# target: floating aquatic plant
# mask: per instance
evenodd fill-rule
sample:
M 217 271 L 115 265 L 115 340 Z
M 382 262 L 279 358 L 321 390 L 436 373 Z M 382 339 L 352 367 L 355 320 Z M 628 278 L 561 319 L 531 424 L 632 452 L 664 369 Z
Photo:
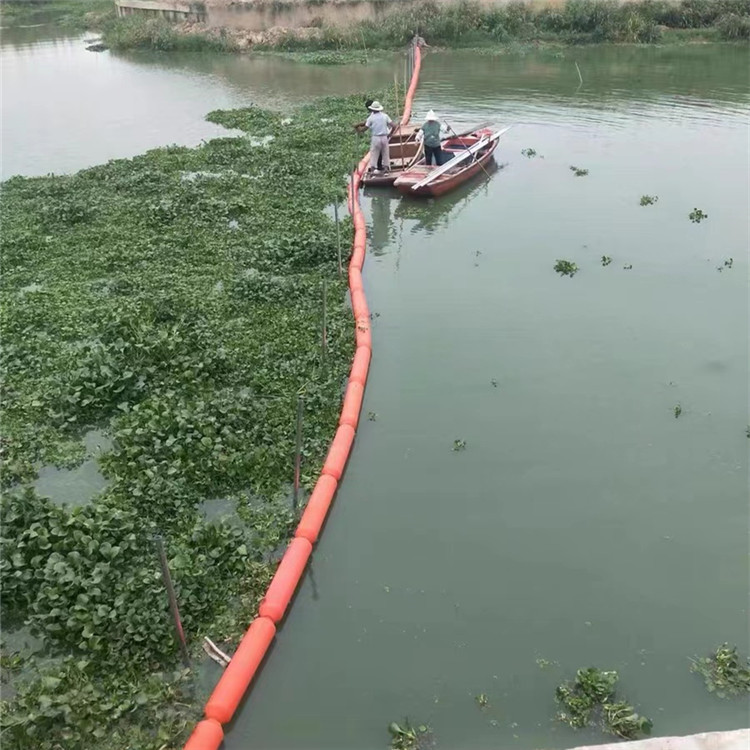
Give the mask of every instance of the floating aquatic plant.
M 704 220 L 708 218 L 708 214 L 705 214 L 701 209 L 695 208 L 689 214 L 690 221 L 694 223 L 699 223 Z
M 601 262 L 602 266 L 606 266 L 612 263 L 612 258 L 609 256 L 603 255 L 601 258 Z
M 575 176 L 579 177 L 588 175 L 589 171 L 588 169 L 585 169 L 574 166 L 569 166 L 570 170 L 574 172 Z
M 528 158 L 532 158 L 536 156 L 537 154 L 536 150 L 532 148 L 522 149 L 521 153 Z
M 489 700 L 487 694 L 481 693 L 475 696 L 475 701 L 480 709 L 486 709 L 489 705 Z
M 429 727 L 423 724 L 413 728 L 406 718 L 403 723 L 391 722 L 387 728 L 391 736 L 391 746 L 392 750 L 420 750 L 427 747 L 430 742 L 431 732 Z
M 678 404 L 674 406 L 673 410 L 675 418 L 679 418 L 682 413 L 682 408 L 680 404 Z
M 643 195 L 640 199 L 640 206 L 647 206 L 655 204 L 658 200 L 658 196 Z
M 376 421 L 377 419 L 377 413 L 372 411 L 369 411 L 367 417 L 369 421 Z
M 750 660 L 741 658 L 738 654 L 737 647 L 724 643 L 707 657 L 691 659 L 691 671 L 701 675 L 708 691 L 714 693 L 721 698 L 726 698 L 743 694 L 750 693 Z M 750 437 L 750 428 L 748 428 L 748 437 Z
M 579 269 L 576 263 L 566 260 L 557 259 L 554 269 L 560 275 L 572 277 L 577 273 Z
M 454 440 L 452 450 L 455 451 L 462 451 L 466 449 L 466 441 L 461 439 Z
M 615 692 L 618 679 L 617 671 L 604 671 L 592 667 L 578 670 L 575 681 L 562 683 L 556 690 L 556 699 L 564 709 L 557 714 L 557 719 L 576 729 L 588 727 L 594 723 L 594 717 L 597 716 L 604 730 L 624 738 L 634 739 L 643 734 L 649 734 L 652 727 L 651 721 L 637 714 L 631 705 L 622 700 L 615 700 Z

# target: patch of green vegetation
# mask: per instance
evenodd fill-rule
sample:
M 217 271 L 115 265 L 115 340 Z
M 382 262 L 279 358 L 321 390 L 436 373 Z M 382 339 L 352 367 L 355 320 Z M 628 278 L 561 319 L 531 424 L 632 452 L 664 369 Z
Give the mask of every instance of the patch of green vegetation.
M 557 718 L 576 730 L 590 726 L 594 723 L 594 716 L 598 714 L 602 728 L 606 731 L 626 739 L 635 739 L 642 735 L 648 735 L 652 727 L 651 721 L 637 714 L 632 707 L 624 701 L 615 699 L 615 692 L 618 679 L 617 671 L 603 671 L 593 667 L 578 670 L 575 681 L 562 683 L 556 690 L 556 699 L 565 709 L 557 714 Z
M 726 41 L 740 41 L 750 39 L 750 16 L 746 11 L 745 16 L 735 12 L 723 14 L 714 24 L 720 38 Z
M 708 218 L 708 214 L 704 213 L 701 209 L 695 208 L 689 214 L 690 221 L 694 223 L 699 223 L 704 220 Z
M 680 417 L 682 413 L 682 408 L 680 404 L 676 404 L 673 409 L 674 415 L 676 419 Z
M 536 150 L 535 150 L 531 148 L 527 148 L 522 150 L 521 153 L 528 158 L 532 158 L 536 156 L 537 154 Z
M 601 258 L 601 262 L 602 266 L 607 266 L 612 263 L 612 258 L 609 256 L 603 255 Z
M 328 48 L 387 48 L 406 44 L 416 29 L 430 44 L 463 47 L 485 44 L 550 41 L 558 41 L 570 44 L 593 42 L 652 43 L 662 40 L 665 30 L 691 31 L 723 29 L 724 38 L 739 38 L 750 11 L 745 0 L 684 0 L 674 3 L 663 0 L 637 0 L 627 3 L 609 2 L 605 0 L 569 0 L 564 5 L 544 6 L 521 2 L 487 6 L 471 0 L 463 0 L 447 5 L 439 4 L 433 0 L 424 1 L 386 14 L 376 20 L 362 22 L 347 28 L 323 28 L 319 38 L 301 39 L 290 36 L 282 41 L 282 46 L 301 49 Z
M 377 419 L 377 413 L 373 412 L 374 411 L 369 411 L 367 417 L 369 421 L 376 421 Z
M 465 440 L 459 439 L 454 439 L 452 450 L 456 452 L 465 450 L 467 445 Z
M 489 707 L 489 699 L 487 695 L 483 693 L 481 693 L 475 696 L 475 701 L 479 708 L 482 709 Z
M 250 621 L 274 570 L 276 551 L 291 535 L 295 521 L 287 496 L 293 473 L 297 395 L 304 392 L 302 485 L 311 490 L 334 434 L 354 340 L 345 282 L 339 280 L 335 224 L 323 209 L 343 197 L 346 173 L 367 146 L 349 127 L 362 111 L 362 97 L 323 100 L 295 111 L 290 123 L 259 109 L 211 113 L 211 120 L 248 130 L 248 136 L 218 138 L 195 148 L 167 147 L 65 176 L 8 179 L 2 190 L 2 369 L 4 377 L 1 571 L 3 624 L 26 621 L 52 661 L 31 659 L 0 719 L 4 744 L 18 748 L 82 750 L 106 745 L 107 749 L 179 747 L 200 711 L 193 675 L 174 674 L 178 653 L 152 538 L 163 535 L 184 627 L 194 654 L 206 635 L 230 650 Z M 59 507 L 30 487 L 41 464 L 73 465 L 83 459 L 82 437 L 91 427 L 106 431 L 114 446 L 98 458 L 109 485 L 84 507 Z M 206 520 L 200 506 L 211 497 L 226 500 L 243 520 Z M 327 358 L 320 358 L 321 285 L 327 281 Z M 339 226 L 346 246 L 353 232 L 350 219 Z M 275 136 L 259 146 L 257 133 Z
M 578 177 L 585 176 L 589 174 L 589 170 L 588 169 L 584 169 L 574 166 L 569 166 L 570 170 Z
M 555 264 L 554 269 L 560 275 L 572 277 L 577 273 L 579 269 L 576 263 L 566 260 L 558 259 Z
M 432 737 L 430 729 L 427 725 L 420 725 L 416 727 L 412 727 L 408 719 L 404 719 L 403 725 L 393 721 L 387 728 L 391 736 L 391 745 L 392 750 L 423 750 L 429 746 L 432 741 Z
M 3 25 L 20 25 L 51 24 L 72 31 L 98 30 L 108 21 L 115 18 L 114 3 L 110 0 L 4 0 L 0 5 L 0 16 Z
M 708 691 L 714 693 L 721 698 L 725 698 L 750 693 L 750 660 L 741 658 L 738 654 L 737 647 L 724 643 L 707 657 L 691 659 L 691 671 L 702 676 Z M 748 428 L 748 437 L 750 437 L 750 428 Z
M 627 264 L 623 266 L 623 270 L 632 270 L 633 266 L 632 264 Z
M 122 17 L 112 18 L 102 26 L 104 44 L 115 50 L 146 49 L 160 51 L 221 52 L 236 51 L 238 48 L 232 36 L 223 28 L 184 32 L 179 30 L 174 24 L 161 17 L 153 17 L 144 14 L 135 13 Z
M 640 206 L 646 206 L 655 204 L 658 200 L 658 196 L 643 195 L 640 199 Z

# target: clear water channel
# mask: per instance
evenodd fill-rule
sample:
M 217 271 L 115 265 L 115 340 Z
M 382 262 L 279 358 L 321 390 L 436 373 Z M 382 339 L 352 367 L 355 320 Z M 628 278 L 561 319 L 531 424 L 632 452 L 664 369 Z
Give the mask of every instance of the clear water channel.
M 686 47 L 608 47 L 506 54 L 432 52 L 426 56 L 416 102 L 417 117 L 432 107 L 456 129 L 485 120 L 515 126 L 500 142 L 497 169 L 437 201 L 405 200 L 385 191 L 363 194 L 369 237 L 364 283 L 374 319 L 374 358 L 355 449 L 330 518 L 290 614 L 226 741 L 226 748 L 373 750 L 387 745 L 386 724 L 404 717 L 431 724 L 440 748 L 561 748 L 606 739 L 597 731 L 576 733 L 555 721 L 554 686 L 584 665 L 619 670 L 621 693 L 652 719 L 657 736 L 748 726 L 748 702 L 716 700 L 690 672 L 688 658 L 729 641 L 748 651 L 748 137 L 750 49 L 703 45 Z M 64 172 L 171 143 L 192 144 L 225 132 L 201 119 L 210 109 L 258 103 L 284 107 L 317 95 L 375 89 L 391 81 L 402 60 L 333 68 L 307 66 L 275 58 L 93 54 L 82 41 L 44 29 L 3 31 L 3 175 Z M 576 262 L 580 271 L 570 279 L 552 270 L 558 258 Z M 698 224 L 687 217 L 695 207 L 709 215 Z M 490 705 L 481 711 L 474 700 L 482 692 Z M 643 194 L 659 200 L 642 208 Z

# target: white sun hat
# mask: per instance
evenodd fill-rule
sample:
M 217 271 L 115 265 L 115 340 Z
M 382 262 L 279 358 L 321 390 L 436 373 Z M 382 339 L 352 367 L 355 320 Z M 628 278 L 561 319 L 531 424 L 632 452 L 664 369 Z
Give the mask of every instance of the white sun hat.
M 370 110 L 378 112 L 383 110 L 383 106 L 378 100 L 372 102 L 369 108 Z
M 439 120 L 434 111 L 432 109 L 428 111 L 428 112 L 425 119 L 427 121 L 435 121 L 435 122 L 439 121 Z

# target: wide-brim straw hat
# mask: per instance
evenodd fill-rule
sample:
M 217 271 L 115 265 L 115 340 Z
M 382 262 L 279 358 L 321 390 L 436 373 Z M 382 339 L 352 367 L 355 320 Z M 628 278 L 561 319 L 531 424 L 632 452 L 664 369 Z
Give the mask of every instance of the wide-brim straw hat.
M 377 101 L 373 101 L 368 108 L 372 111 L 378 112 L 383 110 L 383 107 L 381 103 Z
M 425 120 L 428 121 L 439 121 L 439 118 L 438 118 L 433 110 L 429 110 L 426 116 Z

